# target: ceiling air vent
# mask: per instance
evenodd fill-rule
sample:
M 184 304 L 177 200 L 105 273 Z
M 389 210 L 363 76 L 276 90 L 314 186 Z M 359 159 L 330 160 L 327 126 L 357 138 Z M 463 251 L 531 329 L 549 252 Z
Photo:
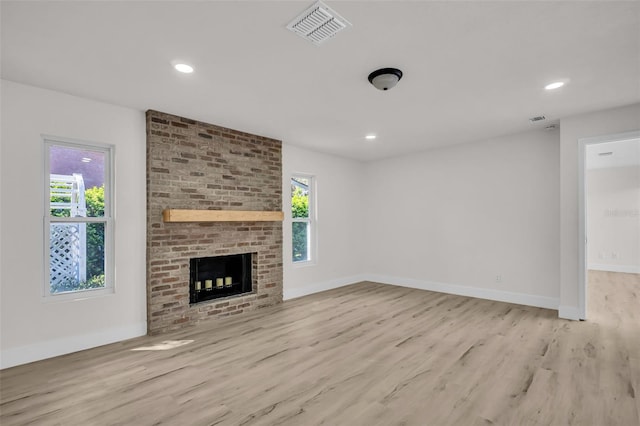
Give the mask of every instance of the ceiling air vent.
M 541 116 L 536 116 L 529 119 L 530 124 L 534 124 L 542 122 L 546 120 L 546 117 L 543 115 L 539 115 Z
M 318 45 L 333 37 L 335 34 L 351 25 L 348 21 L 320 1 L 313 5 L 302 13 L 287 25 L 287 29 Z

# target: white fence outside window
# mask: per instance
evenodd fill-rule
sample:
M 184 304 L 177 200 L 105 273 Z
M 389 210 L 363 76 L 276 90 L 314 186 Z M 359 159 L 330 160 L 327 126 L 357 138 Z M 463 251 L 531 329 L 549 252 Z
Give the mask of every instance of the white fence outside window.
M 86 223 L 57 223 L 50 226 L 50 282 L 52 286 L 62 284 L 70 279 L 80 282 L 86 281 Z M 86 217 L 86 206 L 84 180 L 81 174 L 74 174 L 70 176 L 50 174 L 50 209 L 69 211 L 68 217 Z

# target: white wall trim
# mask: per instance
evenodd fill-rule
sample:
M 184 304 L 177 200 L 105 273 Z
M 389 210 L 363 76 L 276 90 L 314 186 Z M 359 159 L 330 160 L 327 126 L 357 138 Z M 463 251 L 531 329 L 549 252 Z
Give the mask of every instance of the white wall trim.
M 400 286 L 477 298 L 544 308 L 548 309 L 559 310 L 559 318 L 579 320 L 578 308 L 572 307 L 558 307 L 560 299 L 548 297 L 490 289 L 473 287 L 405 278 L 371 274 L 361 274 L 312 284 L 302 288 L 284 289 L 283 294 L 283 300 L 289 300 L 365 281 L 370 281 L 390 285 Z M 2 350 L 0 354 L 0 369 L 2 369 L 92 348 L 133 338 L 145 335 L 147 331 L 145 321 L 136 325 L 110 329 L 99 332 L 42 342 L 37 344 Z
M 558 310 L 559 314 L 559 318 L 564 319 L 573 320 L 577 321 L 581 319 L 580 309 L 578 307 L 570 306 L 559 306 Z
M 524 305 L 555 310 L 559 310 L 559 298 L 556 298 L 490 289 L 473 287 L 428 281 L 372 274 L 362 274 L 313 284 L 302 288 L 288 289 L 284 289 L 283 299 L 288 300 L 365 281 L 369 281 L 378 283 L 412 288 L 470 297 Z
M 305 296 L 329 290 L 353 284 L 366 280 L 364 275 L 356 275 L 343 278 L 340 278 L 322 282 L 311 284 L 301 288 L 296 288 L 286 289 L 287 285 L 285 284 L 283 292 L 283 300 L 288 300 Z
M 559 298 L 556 298 L 504 291 L 500 290 L 472 287 L 445 283 L 379 275 L 365 275 L 366 280 L 386 284 L 439 292 L 470 297 L 524 305 L 556 310 L 558 310 L 559 302 Z
M 30 345 L 7 349 L 0 352 L 0 369 L 2 369 L 71 353 L 96 347 L 129 339 L 146 335 L 147 331 L 147 325 L 146 321 L 134 325 L 130 325 L 117 328 L 113 328 L 93 333 L 46 341 Z
M 621 265 L 599 264 L 589 264 L 588 267 L 589 270 L 607 271 L 612 272 L 640 274 L 640 266 L 634 265 Z
M 283 289 L 283 300 L 289 300 L 365 281 L 370 281 L 390 285 L 400 286 L 477 298 L 544 308 L 559 311 L 559 318 L 579 320 L 579 310 L 575 307 L 562 306 L 558 308 L 559 299 L 555 298 L 496 290 L 405 278 L 371 274 L 361 274 L 312 284 L 303 288 Z M 147 329 L 146 321 L 135 325 L 110 329 L 99 332 L 42 342 L 37 344 L 2 350 L 0 354 L 0 370 L 15 366 L 79 351 L 146 335 Z

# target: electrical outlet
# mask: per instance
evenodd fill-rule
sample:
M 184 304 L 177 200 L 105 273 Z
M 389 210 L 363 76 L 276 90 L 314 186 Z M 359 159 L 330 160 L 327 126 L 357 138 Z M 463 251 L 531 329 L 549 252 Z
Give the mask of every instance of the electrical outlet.
M 502 282 L 502 276 L 500 275 L 496 275 L 496 282 L 498 283 Z
M 617 252 L 612 252 L 611 257 L 611 259 L 619 259 L 619 253 Z

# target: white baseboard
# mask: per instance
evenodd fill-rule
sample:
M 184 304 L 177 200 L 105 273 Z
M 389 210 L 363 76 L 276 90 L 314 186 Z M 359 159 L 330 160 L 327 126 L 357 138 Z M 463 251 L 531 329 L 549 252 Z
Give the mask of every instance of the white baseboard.
M 579 320 L 579 314 L 578 309 L 573 307 L 559 306 L 559 299 L 541 296 L 510 292 L 427 281 L 371 274 L 363 274 L 316 283 L 300 288 L 285 288 L 283 292 L 283 299 L 288 300 L 329 290 L 365 281 L 369 281 L 387 284 L 478 298 L 558 310 L 560 318 Z M 146 321 L 138 324 L 101 331 L 84 335 L 46 341 L 39 343 L 0 351 L 0 370 L 11 367 L 104 345 L 145 335 L 147 331 Z
M 121 327 L 109 329 L 97 332 L 83 335 L 45 341 L 40 343 L 20 347 L 5 349 L 0 352 L 0 369 L 3 369 L 44 359 L 67 354 L 125 340 L 136 337 L 146 335 L 147 331 L 147 322 L 142 322 L 137 324 Z
M 559 298 L 554 298 L 513 292 L 457 285 L 428 281 L 371 274 L 364 274 L 312 284 L 301 288 L 283 289 L 283 299 L 288 300 L 364 281 L 370 281 L 379 283 L 413 288 L 471 297 L 525 305 L 555 310 L 559 309 Z
M 354 276 L 346 277 L 312 284 L 299 288 L 286 288 L 287 286 L 283 289 L 283 300 L 288 300 L 313 294 L 357 283 L 365 280 L 364 275 L 356 275 Z
M 579 307 L 569 306 L 565 306 L 561 305 L 558 309 L 559 313 L 559 318 L 578 321 L 579 319 L 580 321 L 580 312 L 578 308 Z
M 436 282 L 412 279 L 378 275 L 365 275 L 366 280 L 386 284 L 439 292 L 458 295 L 504 302 L 531 306 L 555 310 L 558 310 L 559 302 L 558 298 L 547 297 L 492 289 L 480 288 Z
M 640 266 L 630 265 L 620 265 L 598 264 L 589 264 L 587 269 L 593 270 L 613 272 L 627 273 L 631 273 L 640 274 Z

